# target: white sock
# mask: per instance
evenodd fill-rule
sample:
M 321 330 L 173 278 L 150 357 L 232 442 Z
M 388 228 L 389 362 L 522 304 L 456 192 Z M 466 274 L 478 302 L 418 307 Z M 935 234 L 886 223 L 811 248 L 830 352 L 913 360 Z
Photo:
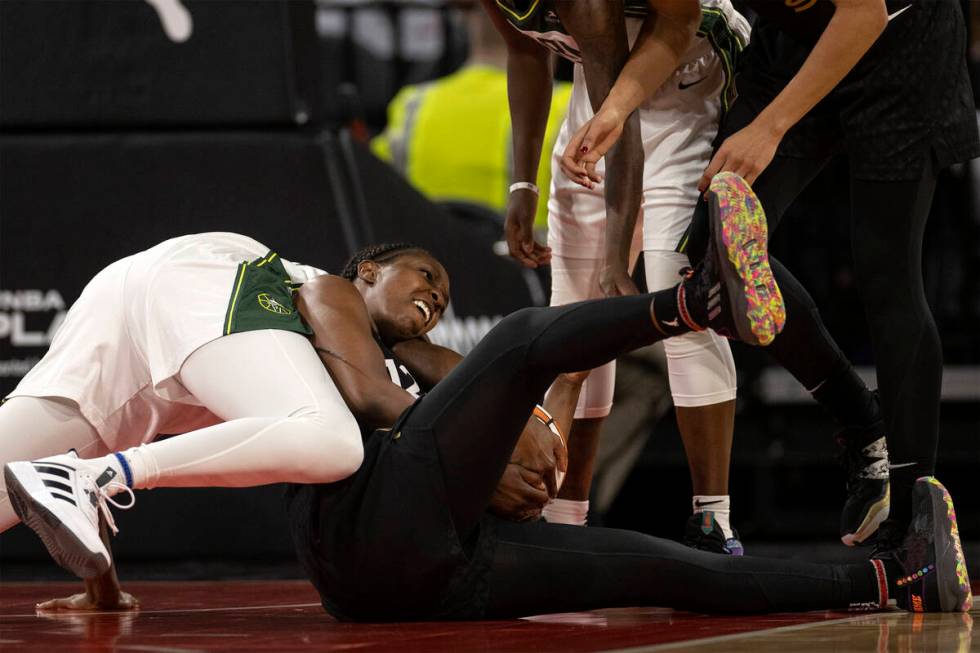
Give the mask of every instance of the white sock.
M 542 514 L 546 521 L 550 523 L 574 525 L 579 526 L 585 526 L 587 519 L 589 507 L 589 500 L 579 501 L 563 499 L 553 499 L 542 509 Z
M 146 448 L 145 444 L 121 452 L 110 454 L 101 458 L 87 461 L 98 466 L 108 466 L 116 472 L 115 482 L 127 485 L 134 489 L 153 489 L 159 477 L 159 469 L 154 458 Z M 106 489 L 110 495 L 118 494 L 119 489 Z
M 711 512 L 724 533 L 726 539 L 733 537 L 733 532 L 730 525 L 730 495 L 695 495 L 692 500 L 693 512 L 696 514 L 704 512 Z

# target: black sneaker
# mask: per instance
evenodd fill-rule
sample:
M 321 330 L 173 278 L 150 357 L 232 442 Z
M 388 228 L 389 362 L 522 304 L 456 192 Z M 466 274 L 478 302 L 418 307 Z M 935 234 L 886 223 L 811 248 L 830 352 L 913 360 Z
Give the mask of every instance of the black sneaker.
M 895 582 L 897 604 L 904 609 L 913 612 L 968 612 L 972 606 L 972 595 L 952 500 L 946 488 L 933 477 L 919 477 L 913 488 L 913 517 L 902 545 L 889 557 L 897 563 L 904 575 Z
M 738 533 L 733 529 L 733 537 L 727 538 L 722 529 L 715 519 L 713 513 L 709 511 L 695 513 L 687 520 L 683 544 L 691 548 L 728 555 L 740 556 L 744 555 L 744 549 L 739 539 Z
M 840 449 L 838 460 L 846 470 L 846 487 L 847 497 L 841 514 L 840 533 L 842 542 L 849 547 L 863 542 L 873 534 L 888 516 L 890 503 L 889 486 L 888 454 L 883 422 L 879 420 L 869 427 L 864 428 L 848 427 L 834 436 Z
M 900 547 L 903 541 L 908 528 L 908 524 L 903 524 L 892 518 L 888 518 L 881 523 L 877 531 L 871 556 L 872 559 L 895 560 L 895 553 Z
M 724 171 L 713 178 L 707 194 L 710 212 L 711 234 L 704 260 L 696 270 L 689 272 L 678 288 L 678 305 L 681 318 L 689 328 L 698 331 L 711 328 L 720 335 L 755 345 L 768 345 L 782 329 L 785 322 L 785 306 L 768 261 L 766 217 L 760 203 L 747 183 L 737 175 Z

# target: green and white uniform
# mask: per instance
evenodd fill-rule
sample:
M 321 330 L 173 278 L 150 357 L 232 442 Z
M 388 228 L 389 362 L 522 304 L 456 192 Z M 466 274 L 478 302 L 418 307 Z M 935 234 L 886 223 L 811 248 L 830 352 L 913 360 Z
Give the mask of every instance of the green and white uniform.
M 702 21 L 696 37 L 674 71 L 657 91 L 638 107 L 644 161 L 641 207 L 632 252 L 644 251 L 648 287 L 652 292 L 676 284 L 678 270 L 688 263 L 680 250 L 698 198 L 697 183 L 709 161 L 720 118 L 734 94 L 733 71 L 749 37 L 749 23 L 733 9 L 730 0 L 701 0 Z M 561 23 L 554 0 L 497 0 L 497 7 L 516 30 L 575 63 L 573 88 L 565 123 L 558 134 L 552 154 L 552 182 L 549 196 L 548 243 L 552 250 L 552 306 L 603 296 L 597 282 L 604 255 L 606 210 L 603 183 L 589 189 L 576 184 L 561 173 L 557 162 L 571 138 L 594 115 L 588 95 L 578 44 Z M 708 330 L 665 341 L 674 405 L 689 407 L 710 405 L 734 399 L 736 392 L 735 368 L 727 342 Z M 581 393 L 576 418 L 599 418 L 608 414 L 613 400 L 614 364 L 609 364 L 593 371 Z M 626 28 L 632 46 L 650 9 L 646 0 L 625 0 Z M 595 169 L 605 175 L 604 160 Z
M 230 233 L 208 233 L 177 237 L 109 265 L 92 279 L 70 310 L 46 354 L 9 396 L 62 397 L 76 402 L 83 416 L 93 425 L 110 449 L 153 438 L 157 433 L 180 433 L 217 421 L 176 377 L 187 357 L 205 344 L 229 334 L 266 329 L 311 333 L 298 314 L 292 300 L 293 287 L 326 272 L 281 259 L 266 246 L 246 236 Z

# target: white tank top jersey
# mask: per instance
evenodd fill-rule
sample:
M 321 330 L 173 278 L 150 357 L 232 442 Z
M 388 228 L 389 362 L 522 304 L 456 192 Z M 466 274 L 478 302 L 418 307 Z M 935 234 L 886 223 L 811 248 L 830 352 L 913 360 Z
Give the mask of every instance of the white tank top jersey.
M 184 361 L 196 349 L 228 332 L 230 304 L 242 264 L 270 255 L 269 248 L 251 238 L 233 233 L 205 233 L 174 238 L 109 265 L 92 279 L 69 310 L 46 355 L 28 373 L 9 396 L 54 396 L 72 399 L 113 451 L 133 442 L 148 441 L 159 433 L 181 433 L 221 421 L 191 397 L 176 377 Z M 299 284 L 327 273 L 317 268 L 281 260 L 290 284 Z
M 708 161 L 720 116 L 734 96 L 734 70 L 739 56 L 749 42 L 750 25 L 728 0 L 701 0 L 702 20 L 696 37 L 672 74 L 656 92 L 639 107 L 641 137 L 645 158 L 641 218 L 637 221 L 633 250 L 674 250 L 681 246 L 697 196 L 696 182 Z M 575 39 L 565 30 L 550 0 L 497 0 L 496 5 L 515 29 L 574 63 L 573 84 L 567 115 L 557 137 L 552 154 L 552 184 L 549 195 L 549 245 L 556 254 L 573 258 L 598 259 L 603 257 L 605 236 L 604 184 L 598 184 L 592 189 L 581 188 L 558 170 L 557 162 L 574 133 L 594 116 Z M 624 7 L 629 45 L 633 46 L 649 7 L 645 0 L 627 0 Z M 605 170 L 603 159 L 595 167 L 601 175 Z

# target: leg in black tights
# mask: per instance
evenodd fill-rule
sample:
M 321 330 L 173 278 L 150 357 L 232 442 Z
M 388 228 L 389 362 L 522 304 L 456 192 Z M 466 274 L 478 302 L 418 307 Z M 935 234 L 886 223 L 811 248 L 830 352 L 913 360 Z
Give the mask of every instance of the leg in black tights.
M 570 304 L 562 307 L 521 309 L 502 320 L 452 372 L 427 394 L 406 420 L 405 427 L 432 429 L 436 439 L 456 530 L 464 541 L 485 510 L 535 402 L 539 401 L 559 373 L 593 368 L 629 351 L 664 338 L 651 321 L 650 308 L 652 294 Z
M 578 610 L 617 605 L 658 605 L 706 611 L 763 611 L 845 607 L 854 602 L 878 601 L 875 569 L 868 563 L 844 567 L 745 557 L 719 556 L 637 533 L 546 524 L 498 524 L 498 543 L 490 577 L 490 616 L 502 617 L 546 611 Z M 432 429 L 436 440 L 454 522 L 459 536 L 465 540 L 483 513 L 533 405 L 560 372 L 591 368 L 631 349 L 663 338 L 650 319 L 650 295 L 589 301 L 560 307 L 521 310 L 504 319 L 448 377 L 423 399 L 406 420 L 404 428 Z M 719 597 L 740 596 L 736 603 Z
M 920 179 L 913 181 L 891 182 L 852 180 L 852 245 L 857 280 L 866 310 L 874 353 L 891 463 L 891 516 L 901 528 L 911 517 L 911 490 L 916 477 L 934 474 L 939 426 L 939 410 L 943 362 L 939 335 L 924 294 L 921 257 L 923 236 L 936 184 L 936 170 L 928 164 Z
M 496 554 L 490 574 L 490 598 L 486 618 L 511 618 L 535 613 L 577 611 L 607 607 L 656 606 L 711 613 L 753 613 L 846 608 L 854 603 L 878 602 L 875 571 L 869 562 L 847 565 L 818 564 L 747 556 L 727 556 L 691 549 L 678 543 L 631 531 L 601 528 L 585 528 L 545 523 L 519 524 L 499 522 Z
M 767 348 L 768 352 L 807 389 L 813 391 L 832 378 L 838 387 L 827 387 L 813 396 L 844 425 L 855 425 L 872 416 L 867 409 L 872 405 L 871 394 L 854 372 L 851 365 L 825 327 L 813 298 L 787 268 L 771 256 L 770 261 L 785 302 L 787 317 L 784 329 Z M 786 210 L 799 194 L 819 173 L 826 164 L 826 159 L 777 156 L 752 187 L 764 207 L 771 234 L 777 228 Z M 708 238 L 708 215 L 706 203 L 702 200 L 696 209 L 687 248 L 692 263 L 697 263 L 703 257 Z

